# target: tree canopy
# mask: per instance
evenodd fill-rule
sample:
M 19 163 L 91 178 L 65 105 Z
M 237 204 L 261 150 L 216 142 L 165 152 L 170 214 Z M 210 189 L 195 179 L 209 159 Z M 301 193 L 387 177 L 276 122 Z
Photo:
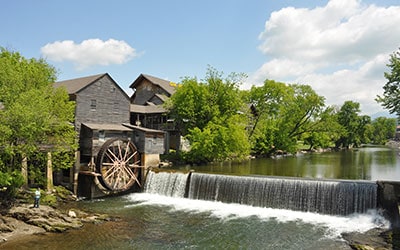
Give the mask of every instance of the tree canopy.
M 0 141 L 2 146 L 0 148 L 0 170 L 3 172 L 11 172 L 21 170 L 21 159 L 26 157 L 28 160 L 43 150 L 50 150 L 61 156 L 60 152 L 70 151 L 76 149 L 76 134 L 72 124 L 74 117 L 74 103 L 69 101 L 69 97 L 65 89 L 57 88 L 53 88 L 53 84 L 56 79 L 56 70 L 43 59 L 26 59 L 17 52 L 14 52 L 1 48 L 0 55 L 0 131 Z M 55 168 L 62 166 L 64 164 L 56 164 Z M 42 166 L 31 166 L 39 168 Z
M 384 75 L 388 82 L 383 86 L 384 92 L 382 96 L 377 95 L 376 101 L 378 102 L 392 114 L 396 114 L 400 118 L 400 48 L 399 50 L 391 54 L 387 68 L 388 66 L 391 72 L 385 72 Z
M 285 152 L 294 153 L 299 150 L 299 144 L 308 145 L 309 149 L 333 147 L 342 148 L 357 147 L 364 143 L 385 143 L 394 133 L 393 120 L 387 119 L 371 120 L 370 116 L 360 115 L 360 104 L 352 101 L 346 101 L 341 107 L 325 106 L 325 98 L 317 94 L 309 85 L 293 84 L 288 84 L 267 79 L 262 86 L 254 86 L 249 90 L 239 90 L 238 86 L 243 76 L 239 74 L 233 74 L 225 79 L 221 78 L 223 74 L 210 67 L 204 81 L 199 81 L 195 78 L 184 78 L 176 93 L 172 96 L 167 106 L 171 116 L 179 124 L 182 134 L 190 141 L 191 149 L 187 155 L 187 160 L 194 162 L 204 162 L 234 158 L 239 156 L 243 157 L 250 153 L 254 155 L 270 155 L 279 152 Z
M 247 118 L 244 114 L 245 104 L 243 100 L 240 96 L 239 85 L 244 76 L 241 74 L 231 74 L 227 78 L 223 78 L 223 73 L 216 70 L 210 67 L 203 81 L 199 81 L 195 78 L 185 77 L 176 92 L 171 98 L 167 104 L 171 116 L 181 128 L 183 133 L 191 143 L 191 150 L 187 156 L 189 161 L 204 162 L 216 160 L 223 160 L 233 158 L 240 158 L 249 154 L 249 145 L 246 128 L 247 122 Z
M 253 123 L 251 134 L 251 139 L 253 143 L 253 151 L 257 154 L 269 154 L 273 153 L 277 150 L 295 152 L 297 141 L 306 136 L 311 140 L 311 133 L 314 137 L 318 134 L 332 132 L 336 124 L 328 115 L 330 110 L 325 110 L 324 98 L 316 94 L 314 90 L 308 85 L 291 84 L 287 84 L 270 80 L 266 80 L 263 86 L 259 87 L 253 86 L 248 95 L 248 102 L 253 105 L 255 112 L 255 119 Z

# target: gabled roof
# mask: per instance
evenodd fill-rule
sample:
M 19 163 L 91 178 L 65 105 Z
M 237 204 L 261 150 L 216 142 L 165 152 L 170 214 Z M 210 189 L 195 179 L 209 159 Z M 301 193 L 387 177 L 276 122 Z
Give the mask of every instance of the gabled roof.
M 138 78 L 130 85 L 130 88 L 134 89 L 136 86 L 138 84 L 144 80 L 145 79 L 146 79 L 152 83 L 159 86 L 171 95 L 174 93 L 175 93 L 175 88 L 171 82 L 166 80 L 149 75 L 144 74 L 140 74 Z
M 93 83 L 106 76 L 108 76 L 118 89 L 123 93 L 125 97 L 129 100 L 129 96 L 126 93 L 111 76 L 107 73 L 103 73 L 103 74 L 94 75 L 85 77 L 62 81 L 54 83 L 53 85 L 55 88 L 60 87 L 65 87 L 69 95 L 74 95 L 78 93 L 85 88 Z
M 87 86 L 93 83 L 99 79 L 106 75 L 109 75 L 106 73 L 102 73 L 104 74 L 101 74 L 90 76 L 73 79 L 58 82 L 54 83 L 54 87 L 59 87 L 64 86 L 69 94 L 75 94 Z

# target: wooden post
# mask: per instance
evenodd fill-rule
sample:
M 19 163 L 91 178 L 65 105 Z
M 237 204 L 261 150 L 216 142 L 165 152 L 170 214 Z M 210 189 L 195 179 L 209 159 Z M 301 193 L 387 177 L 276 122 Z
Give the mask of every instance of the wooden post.
M 78 182 L 80 167 L 80 151 L 75 151 L 75 163 L 73 167 L 73 175 L 72 179 L 73 187 L 73 193 L 76 195 L 78 195 Z
M 28 166 L 27 159 L 26 155 L 22 155 L 21 172 L 22 175 L 24 179 L 24 185 L 23 185 L 26 189 L 28 186 Z
M 141 165 L 144 166 L 141 170 L 141 177 L 140 179 L 142 187 L 144 187 L 144 185 L 143 185 L 147 177 L 148 167 L 146 164 L 146 156 L 144 152 L 141 156 Z
M 52 156 L 51 152 L 47 152 L 47 165 L 46 172 L 47 184 L 47 188 L 46 186 L 47 191 L 51 191 L 53 188 L 53 175 L 52 160 Z

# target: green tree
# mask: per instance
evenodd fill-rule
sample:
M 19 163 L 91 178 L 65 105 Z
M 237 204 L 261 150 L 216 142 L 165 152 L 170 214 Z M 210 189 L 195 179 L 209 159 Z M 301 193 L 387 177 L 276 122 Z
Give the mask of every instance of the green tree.
M 290 84 L 281 83 L 270 80 L 266 80 L 263 86 L 259 87 L 252 87 L 249 96 L 249 102 L 253 105 L 256 116 L 252 124 L 251 137 L 253 147 L 253 151 L 257 154 L 270 154 L 277 150 L 281 150 L 291 152 L 295 152 L 297 148 L 297 141 L 304 135 L 310 135 L 317 132 L 328 131 L 327 123 L 325 121 L 329 116 L 323 114 L 329 112 L 324 110 L 324 98 L 316 94 L 314 90 L 308 85 Z
M 342 106 L 338 114 L 338 120 L 339 124 L 344 128 L 344 132 L 340 138 L 336 142 L 336 147 L 343 147 L 348 148 L 352 146 L 357 147 L 364 143 L 368 142 L 368 138 L 366 136 L 368 126 L 371 122 L 371 118 L 368 116 L 360 116 L 359 113 L 361 112 L 359 103 L 351 101 L 346 101 Z
M 242 113 L 246 112 L 244 103 L 240 96 L 240 91 L 238 87 L 244 76 L 240 74 L 233 73 L 224 79 L 222 73 L 210 67 L 207 72 L 205 80 L 200 82 L 195 78 L 184 78 L 176 92 L 170 99 L 165 106 L 170 110 L 170 115 L 177 123 L 180 127 L 182 132 L 191 143 L 191 149 L 188 155 L 188 160 L 195 162 L 206 162 L 216 160 L 222 160 L 244 156 L 249 154 L 249 146 L 246 129 L 247 121 L 247 117 Z
M 390 62 L 386 65 L 390 68 L 390 72 L 385 72 L 383 76 L 387 79 L 387 83 L 383 87 L 384 91 L 383 96 L 377 96 L 376 101 L 381 104 L 384 108 L 388 109 L 391 114 L 395 114 L 400 118 L 400 50 L 399 50 L 391 54 L 389 61 Z
M 314 123 L 314 130 L 310 133 L 305 133 L 303 137 L 304 143 L 305 144 L 310 146 L 310 150 L 314 148 L 327 148 L 331 146 L 337 140 L 338 140 L 343 133 L 343 127 L 338 123 L 336 111 L 334 107 L 327 107 L 320 115 L 318 121 Z
M 383 117 L 379 117 L 375 119 L 371 123 L 370 127 L 369 136 L 371 142 L 375 144 L 379 144 L 383 145 L 390 139 L 395 137 L 396 121 L 396 119 L 392 118 Z
M 21 162 L 23 157 L 28 159 L 41 151 L 51 150 L 57 152 L 67 151 L 76 149 L 76 134 L 72 125 L 74 117 L 74 103 L 69 101 L 68 95 L 65 89 L 54 89 L 53 84 L 56 79 L 56 70 L 42 59 L 26 59 L 17 52 L 13 52 L 2 48 L 0 55 L 0 125 L 2 132 L 0 136 L 1 145 L 0 150 L 1 157 L 0 170 L 5 173 L 10 173 L 21 170 Z M 31 169 L 33 173 L 35 169 Z

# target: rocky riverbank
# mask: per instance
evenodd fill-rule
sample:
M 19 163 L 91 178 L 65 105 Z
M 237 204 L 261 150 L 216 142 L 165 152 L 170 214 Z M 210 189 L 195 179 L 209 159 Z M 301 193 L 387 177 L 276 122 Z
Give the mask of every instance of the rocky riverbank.
M 398 245 L 400 242 L 396 239 L 397 237 L 395 231 L 392 230 L 375 228 L 363 233 L 359 233 L 355 232 L 351 233 L 346 233 L 342 235 L 343 239 L 347 241 L 351 249 L 360 250 L 385 250 L 400 249 L 400 245 Z
M 73 208 L 73 205 L 66 206 L 66 203 L 76 202 L 74 196 L 70 193 L 64 192 L 62 196 L 60 192 L 53 192 L 44 196 L 43 199 L 47 205 L 43 204 L 38 208 L 34 208 L 33 204 L 29 198 L 25 198 L 30 194 L 25 190 L 20 192 L 19 198 L 13 206 L 9 208 L 0 208 L 0 246 L 8 241 L 28 235 L 37 234 L 43 234 L 47 232 L 64 232 L 73 229 L 79 229 L 83 227 L 85 223 L 97 223 L 116 219 L 104 214 L 92 214 Z M 66 207 L 72 207 L 68 209 L 63 209 Z

